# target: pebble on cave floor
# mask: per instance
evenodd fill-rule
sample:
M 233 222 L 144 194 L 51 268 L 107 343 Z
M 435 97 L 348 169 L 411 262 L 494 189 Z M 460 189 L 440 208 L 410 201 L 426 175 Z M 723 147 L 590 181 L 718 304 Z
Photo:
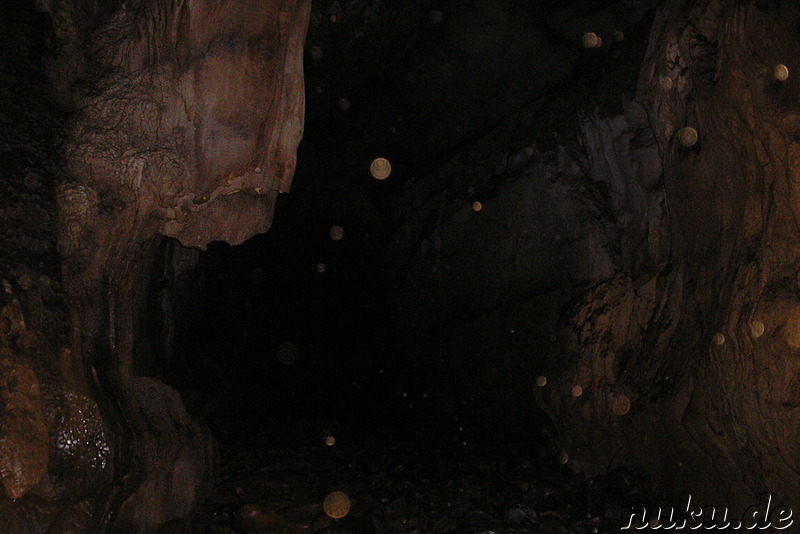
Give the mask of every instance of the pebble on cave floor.
M 214 496 L 195 521 L 193 532 L 223 534 L 242 532 L 276 533 L 421 534 L 470 533 L 483 534 L 572 533 L 583 534 L 618 531 L 622 508 L 634 505 L 638 495 L 630 475 L 620 473 L 590 480 L 576 475 L 534 450 L 526 452 L 523 445 L 512 445 L 503 440 L 475 439 L 465 447 L 461 439 L 442 430 L 395 428 L 367 429 L 340 425 L 333 429 L 306 422 L 290 424 L 273 424 L 254 432 L 235 431 L 221 432 L 220 445 L 221 461 Z M 334 492 L 341 492 L 348 505 L 342 512 L 327 515 L 322 503 Z M 335 435 L 335 447 L 326 444 L 323 434 Z M 330 518 L 345 513 L 340 519 Z

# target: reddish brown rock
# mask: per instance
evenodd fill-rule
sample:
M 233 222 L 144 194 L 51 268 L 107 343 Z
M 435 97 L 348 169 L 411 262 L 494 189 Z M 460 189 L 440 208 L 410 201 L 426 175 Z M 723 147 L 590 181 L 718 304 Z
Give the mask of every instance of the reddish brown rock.
M 47 473 L 49 447 L 48 430 L 45 422 L 40 385 L 34 370 L 28 365 L 14 357 L 7 348 L 0 348 L 0 479 L 5 495 L 11 499 L 19 499 L 26 495 Z
M 769 489 L 777 501 L 792 502 L 800 488 L 798 388 L 797 284 L 800 250 L 797 228 L 798 210 L 797 105 L 800 87 L 790 80 L 778 84 L 772 78 L 773 66 L 782 62 L 794 73 L 800 45 L 792 25 L 800 15 L 797 4 L 760 2 L 743 5 L 721 1 L 690 3 L 669 0 L 657 11 L 636 97 L 646 110 L 646 123 L 655 136 L 665 184 L 663 202 L 645 204 L 635 188 L 626 190 L 634 210 L 630 228 L 638 229 L 637 268 L 591 289 L 563 331 L 564 352 L 575 356 L 552 380 L 541 401 L 553 418 L 573 469 L 594 473 L 618 466 L 649 473 L 652 486 L 672 495 L 690 491 L 697 498 L 749 506 L 760 491 Z M 601 376 L 601 386 L 575 402 L 559 392 L 587 372 Z M 625 417 L 614 416 L 604 398 L 626 392 Z M 682 147 L 678 132 L 689 125 L 698 132 L 697 144 Z M 667 223 L 668 232 L 654 232 L 660 220 Z M 615 161 L 593 156 L 593 164 Z M 613 166 L 624 170 L 627 163 L 621 160 Z M 629 176 L 645 177 L 641 169 Z
M 310 6 L 307 0 L 96 2 L 50 0 L 38 3 L 52 20 L 55 49 L 46 66 L 60 103 L 70 114 L 55 201 L 58 210 L 51 229 L 57 240 L 66 310 L 48 314 L 69 321 L 68 328 L 44 320 L 43 299 L 49 296 L 18 266 L 26 318 L 5 314 L 0 337 L 36 359 L 36 370 L 0 356 L 3 407 L 0 411 L 0 470 L 5 494 L 20 501 L 8 509 L 22 519 L 4 524 L 9 533 L 21 532 L 25 523 L 33 530 L 154 532 L 169 520 L 189 516 L 208 490 L 216 455 L 210 434 L 189 417 L 177 392 L 160 381 L 159 361 L 142 355 L 159 336 L 145 326 L 148 295 L 156 263 L 167 261 L 173 274 L 186 271 L 196 257 L 182 248 L 162 245 L 168 235 L 188 247 L 204 248 L 212 240 L 239 243 L 269 227 L 277 194 L 290 189 L 304 118 L 303 46 Z M 30 492 L 45 495 L 51 504 L 46 510 L 34 503 Z M 28 510 L 42 510 L 34 523 L 23 519 Z M 19 213 L 38 213 L 33 202 Z M 85 503 L 74 514 L 65 512 L 76 503 Z M 30 178 L 19 186 L 31 189 L 36 185 Z M 145 360 L 156 368 L 144 372 Z

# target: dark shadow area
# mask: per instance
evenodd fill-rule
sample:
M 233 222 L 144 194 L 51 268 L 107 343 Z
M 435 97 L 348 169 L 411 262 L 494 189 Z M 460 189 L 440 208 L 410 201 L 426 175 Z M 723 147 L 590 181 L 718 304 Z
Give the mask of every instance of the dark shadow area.
M 220 524 L 237 519 L 242 501 L 313 502 L 337 487 L 363 500 L 350 522 L 311 526 L 321 531 L 386 532 L 483 532 L 503 524 L 517 532 L 560 532 L 576 518 L 544 520 L 538 512 L 574 506 L 581 511 L 581 528 L 588 532 L 616 522 L 622 505 L 631 502 L 634 478 L 619 473 L 602 482 L 570 475 L 561 452 L 550 447 L 556 429 L 536 404 L 537 370 L 557 348 L 548 325 L 558 320 L 556 289 L 504 289 L 490 304 L 470 303 L 449 319 L 442 302 L 453 299 L 435 287 L 419 289 L 413 275 L 429 241 L 453 215 L 450 203 L 490 202 L 515 180 L 517 171 L 493 168 L 497 152 L 512 154 L 532 145 L 538 155 L 577 140 L 580 118 L 596 113 L 609 117 L 622 112 L 623 99 L 632 93 L 647 38 L 649 16 L 625 22 L 600 50 L 582 47 L 582 22 L 570 26 L 554 5 L 546 18 L 513 2 L 476 4 L 461 3 L 436 16 L 419 4 L 412 13 L 384 5 L 372 26 L 356 13 L 315 10 L 307 46 L 307 121 L 292 192 L 280 196 L 271 230 L 236 247 L 215 243 L 200 255 L 198 284 L 193 290 L 190 316 L 183 323 L 166 381 L 180 390 L 191 413 L 208 422 L 222 446 L 222 481 L 210 512 Z M 466 179 L 446 176 L 466 154 L 480 162 Z M 378 181 L 370 173 L 370 162 L 383 156 L 393 164 L 390 178 Z M 494 284 L 480 268 L 467 264 L 461 268 L 472 285 Z M 484 240 L 503 239 L 502 227 L 485 234 Z M 580 16 L 590 17 L 602 8 L 586 6 Z M 420 216 L 417 203 L 437 205 Z M 435 310 L 432 318 L 416 314 L 419 309 Z

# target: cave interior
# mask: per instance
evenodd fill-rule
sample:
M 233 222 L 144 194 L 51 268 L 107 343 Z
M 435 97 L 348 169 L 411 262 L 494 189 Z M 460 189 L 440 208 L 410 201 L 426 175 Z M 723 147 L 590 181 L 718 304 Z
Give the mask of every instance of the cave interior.
M 676 506 L 687 492 L 713 506 L 743 507 L 767 492 L 786 505 L 800 496 L 797 409 L 800 404 L 800 285 L 793 201 L 800 164 L 800 92 L 797 36 L 787 37 L 800 15 L 792 2 L 712 0 L 283 0 L 226 2 L 12 1 L 3 7 L 0 120 L 5 189 L 0 205 L 3 296 L 0 328 L 0 528 L 9 534 L 234 532 L 447 533 L 587 533 L 662 526 L 667 519 L 625 515 L 637 507 Z M 148 130 L 151 111 L 166 122 L 200 125 L 174 147 L 198 146 L 193 193 L 174 205 L 166 135 Z M 170 11 L 192 13 L 164 23 L 176 42 L 137 56 L 137 20 L 170 20 Z M 269 144 L 254 126 L 291 132 L 257 164 L 235 158 Z M 263 47 L 249 34 L 263 11 L 281 22 Z M 181 94 L 188 119 L 172 111 L 170 91 Z M 255 61 L 276 62 L 275 70 L 256 70 Z M 231 35 L 213 40 L 217 26 Z

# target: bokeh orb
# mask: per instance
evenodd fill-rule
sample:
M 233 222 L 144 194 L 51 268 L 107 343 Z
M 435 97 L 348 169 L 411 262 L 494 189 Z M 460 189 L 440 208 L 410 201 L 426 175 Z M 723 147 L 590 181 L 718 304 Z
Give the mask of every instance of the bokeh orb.
M 392 167 L 390 162 L 385 158 L 379 157 L 374 159 L 371 163 L 370 168 L 370 172 L 373 177 L 378 180 L 384 180 L 389 177 L 392 171 Z
M 583 34 L 582 41 L 584 47 L 589 48 L 598 48 L 602 47 L 602 40 L 596 33 L 592 32 L 587 32 Z
M 349 497 L 344 492 L 338 491 L 334 491 L 327 495 L 323 503 L 325 514 L 334 519 L 340 519 L 348 515 L 351 505 Z
M 789 71 L 787 66 L 783 64 L 779 64 L 774 67 L 773 72 L 773 76 L 775 80 L 782 82 L 788 80 L 789 76 Z
M 340 241 L 344 236 L 344 229 L 340 226 L 336 225 L 331 227 L 329 231 L 330 238 L 335 241 Z
M 753 338 L 759 338 L 765 333 L 765 327 L 762 321 L 755 320 L 750 323 L 750 331 Z
M 631 402 L 628 396 L 622 394 L 618 394 L 613 397 L 611 401 L 611 406 L 612 412 L 616 415 L 621 416 L 626 414 L 630 411 L 631 407 Z
M 683 146 L 688 148 L 693 146 L 697 143 L 699 139 L 699 135 L 696 129 L 692 127 L 685 127 L 680 130 L 678 135 L 680 142 Z

